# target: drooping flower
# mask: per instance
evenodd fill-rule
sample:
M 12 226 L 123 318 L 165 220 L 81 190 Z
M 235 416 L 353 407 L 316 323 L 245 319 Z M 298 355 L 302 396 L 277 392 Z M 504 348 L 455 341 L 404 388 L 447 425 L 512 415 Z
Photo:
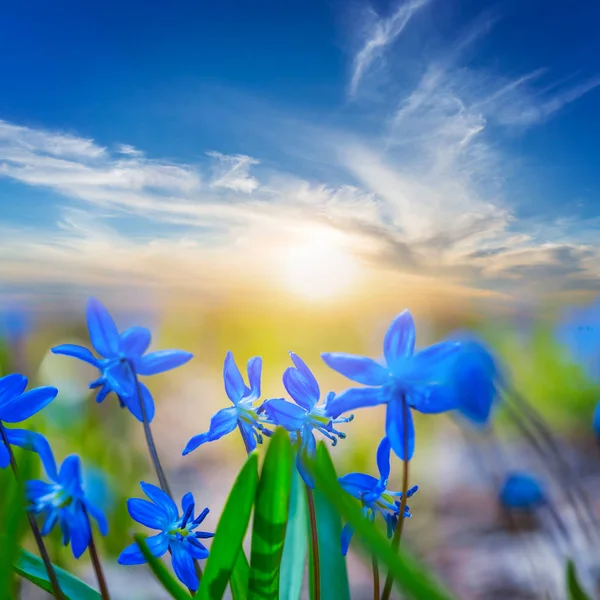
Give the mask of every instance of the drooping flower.
M 41 410 L 46 406 L 57 396 L 58 392 L 57 388 L 47 386 L 35 388 L 25 392 L 28 382 L 27 378 L 19 374 L 11 374 L 0 378 L 0 426 L 3 434 L 0 438 L 0 468 L 6 468 L 10 463 L 9 451 L 4 442 L 4 437 L 9 444 L 30 450 L 39 454 L 42 460 L 47 460 L 49 465 L 53 460 L 51 449 L 46 439 L 40 434 L 22 429 L 10 429 L 5 427 L 4 423 L 18 423 L 27 419 Z
M 410 408 L 428 414 L 444 412 L 458 407 L 459 400 L 450 382 L 451 368 L 460 344 L 456 342 L 442 342 L 424 349 L 415 354 L 415 328 L 413 319 L 409 311 L 405 310 L 393 320 L 384 338 L 385 366 L 370 358 L 342 353 L 322 353 L 322 358 L 329 367 L 354 381 L 371 387 L 349 389 L 328 402 L 328 414 L 334 417 L 357 408 L 387 404 L 386 433 L 392 448 L 402 460 L 407 446 L 407 460 L 413 457 L 415 442 L 414 426 Z
M 388 439 L 384 437 L 379 446 L 377 452 L 377 464 L 380 474 L 379 479 L 363 473 L 351 473 L 339 478 L 338 480 L 343 489 L 352 496 L 360 500 L 363 506 L 362 510 L 364 517 L 374 521 L 376 515 L 380 514 L 386 520 L 388 537 L 391 538 L 398 522 L 401 506 L 402 492 L 391 491 L 386 489 L 390 472 L 390 452 L 391 446 Z M 353 529 L 349 523 L 344 526 L 341 536 L 342 553 L 346 556 L 353 533 Z M 418 490 L 418 486 L 414 486 L 407 491 L 406 497 L 409 498 Z M 404 510 L 404 518 L 412 517 L 410 510 L 407 504 Z
M 207 507 L 194 519 L 194 499 L 191 493 L 185 494 L 182 499 L 183 515 L 179 516 L 178 508 L 171 498 L 159 488 L 151 484 L 142 482 L 140 487 L 151 501 L 134 498 L 127 501 L 128 510 L 132 518 L 146 527 L 161 531 L 145 540 L 153 556 L 160 557 L 170 550 L 173 568 L 178 578 L 191 590 L 197 590 L 199 582 L 194 565 L 194 560 L 207 558 L 210 551 L 198 540 L 213 537 L 214 534 L 194 530 L 202 523 L 209 511 Z M 133 543 L 122 551 L 118 559 L 119 564 L 130 565 L 144 564 L 146 561 L 137 543 Z
M 502 505 L 507 508 L 526 510 L 530 510 L 545 504 L 547 501 L 546 493 L 542 485 L 536 478 L 529 474 L 524 472 L 517 472 L 509 474 L 500 490 L 499 498 Z
M 90 544 L 92 536 L 90 516 L 95 520 L 102 535 L 106 535 L 108 531 L 108 524 L 103 512 L 88 500 L 84 492 L 80 458 L 73 454 L 64 460 L 57 474 L 53 460 L 50 464 L 43 463 L 50 482 L 36 480 L 26 481 L 26 496 L 29 504 L 28 510 L 34 514 L 45 516 L 45 521 L 41 530 L 42 535 L 48 535 L 57 522 L 62 532 L 64 546 L 71 544 L 72 552 L 75 558 L 79 558 Z
M 225 358 L 223 374 L 226 394 L 233 406 L 219 410 L 212 418 L 208 432 L 199 434 L 191 438 L 183 451 L 183 456 L 188 454 L 206 442 L 214 441 L 233 431 L 237 427 L 242 435 L 248 454 L 256 448 L 257 443 L 262 443 L 262 433 L 270 435 L 269 431 L 264 428 L 263 421 L 257 411 L 259 407 L 254 405 L 261 395 L 261 381 L 262 361 L 261 357 L 253 357 L 248 362 L 247 368 L 249 387 L 245 384 L 242 376 L 236 364 L 232 353 L 228 351 Z
M 154 401 L 147 387 L 137 379 L 139 375 L 146 376 L 161 373 L 178 367 L 186 363 L 193 357 L 191 353 L 179 350 L 163 350 L 146 353 L 151 341 L 151 332 L 145 327 L 131 327 L 120 334 L 112 318 L 105 307 L 96 298 L 90 298 L 87 308 L 87 322 L 91 344 L 101 358 L 96 358 L 88 348 L 72 344 L 65 344 L 52 348 L 53 353 L 75 357 L 96 367 L 100 371 L 101 377 L 90 384 L 91 389 L 99 389 L 96 399 L 98 403 L 102 402 L 109 393 L 113 392 L 117 395 L 122 406 L 126 406 L 138 420 L 144 421 L 139 396 L 141 395 L 149 422 L 154 417 Z
M 321 393 L 317 380 L 302 359 L 291 351 L 290 356 L 295 366 L 285 370 L 283 377 L 283 382 L 287 391 L 296 404 L 291 403 L 283 399 L 272 399 L 265 401 L 261 407 L 259 412 L 265 412 L 270 422 L 287 430 L 293 442 L 299 446 L 296 459 L 298 470 L 306 484 L 312 488 L 315 485 L 310 471 L 309 461 L 316 456 L 316 441 L 313 431 L 318 431 L 331 441 L 335 446 L 338 438 L 344 439 L 346 434 L 333 428 L 333 424 L 349 422 L 354 416 L 333 419 L 328 412 L 328 404 L 333 397 L 333 393 L 329 394 L 324 404 L 319 404 Z

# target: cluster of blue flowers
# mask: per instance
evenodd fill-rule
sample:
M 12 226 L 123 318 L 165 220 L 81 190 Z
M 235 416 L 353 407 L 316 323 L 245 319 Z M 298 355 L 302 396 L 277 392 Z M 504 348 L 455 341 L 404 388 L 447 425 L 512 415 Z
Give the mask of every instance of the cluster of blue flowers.
M 322 353 L 325 364 L 359 385 L 340 393 L 323 393 L 312 371 L 296 353 L 289 353 L 293 364 L 283 373 L 283 383 L 290 398 L 261 398 L 262 358 L 253 356 L 248 362 L 246 383 L 230 351 L 226 354 L 223 371 L 225 392 L 232 405 L 222 409 L 212 417 L 208 431 L 192 437 L 183 450 L 183 456 L 238 429 L 249 454 L 278 426 L 287 430 L 296 449 L 298 471 L 309 489 L 315 487 L 311 467 L 316 451 L 316 433 L 331 441 L 333 445 L 347 436 L 338 427 L 353 420 L 352 410 L 386 404 L 385 431 L 375 456 L 380 478 L 353 472 L 338 479 L 344 490 L 361 502 L 365 518 L 373 520 L 378 513 L 386 522 L 390 537 L 401 518 L 410 517 L 410 509 L 402 503 L 402 492 L 387 490 L 391 450 L 403 461 L 411 460 L 416 445 L 412 411 L 428 414 L 458 411 L 475 423 L 486 423 L 496 399 L 499 371 L 488 350 L 478 341 L 453 339 L 416 351 L 416 333 L 412 315 L 406 310 L 394 319 L 383 340 L 383 361 L 342 353 Z M 77 455 L 66 458 L 58 471 L 49 443 L 40 434 L 4 426 L 25 420 L 45 407 L 57 394 L 56 388 L 44 387 L 25 392 L 27 381 L 22 375 L 10 375 L 0 379 L 0 467 L 6 467 L 10 460 L 9 446 L 19 446 L 38 453 L 50 482 L 32 481 L 26 485 L 30 511 L 45 518 L 41 534 L 46 535 L 58 522 L 65 545 L 70 543 L 75 558 L 81 556 L 92 540 L 90 516 L 104 535 L 108 527 L 104 514 L 87 499 L 82 485 L 81 464 Z M 110 393 L 141 422 L 148 426 L 155 414 L 153 397 L 139 378 L 167 371 L 187 363 L 193 355 L 178 349 L 147 352 L 152 338 L 148 329 L 134 326 L 120 334 L 110 314 L 98 300 L 90 299 L 87 309 L 87 323 L 92 347 L 98 356 L 83 346 L 64 344 L 51 349 L 55 353 L 73 357 L 97 367 L 99 376 L 89 387 L 98 390 L 97 401 L 102 402 Z M 190 492 L 182 497 L 181 512 L 167 490 L 142 481 L 141 488 L 149 500 L 129 499 L 127 508 L 134 521 L 159 532 L 146 540 L 151 553 L 158 557 L 169 551 L 176 576 L 192 591 L 200 585 L 194 561 L 207 558 L 209 551 L 200 540 L 214 535 L 196 530 L 209 512 L 205 509 L 195 516 L 195 502 Z M 137 543 L 122 551 L 118 562 L 126 566 L 146 562 Z M 345 555 L 353 531 L 346 525 L 340 542 Z M 407 499 L 417 491 L 416 486 L 405 491 Z

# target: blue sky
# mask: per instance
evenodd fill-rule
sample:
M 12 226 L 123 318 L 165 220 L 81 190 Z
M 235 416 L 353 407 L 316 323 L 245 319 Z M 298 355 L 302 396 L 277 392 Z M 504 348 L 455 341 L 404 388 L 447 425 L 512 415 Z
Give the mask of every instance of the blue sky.
M 1 275 L 13 293 L 40 284 L 91 286 L 148 283 L 195 290 L 225 285 L 257 285 L 273 281 L 272 257 L 282 247 L 321 244 L 323 255 L 344 251 L 367 271 L 377 270 L 398 284 L 414 276 L 512 296 L 527 288 L 538 292 L 598 289 L 598 227 L 600 223 L 600 174 L 597 144 L 600 137 L 600 7 L 593 3 L 412 0 L 407 2 L 231 1 L 218 3 L 138 1 L 90 3 L 33 1 L 5 3 L 0 11 L 0 232 L 3 238 Z

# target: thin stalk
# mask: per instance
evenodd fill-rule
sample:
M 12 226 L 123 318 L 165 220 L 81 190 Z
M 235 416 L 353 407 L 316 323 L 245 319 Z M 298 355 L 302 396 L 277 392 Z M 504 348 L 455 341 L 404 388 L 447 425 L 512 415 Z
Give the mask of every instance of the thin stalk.
M 313 600 L 320 600 L 321 595 L 320 590 L 321 577 L 320 572 L 320 561 L 318 541 L 318 534 L 316 516 L 316 512 L 313 491 L 306 483 L 307 500 L 309 512 L 309 517 L 311 538 L 313 573 Z
M 110 600 L 110 595 L 107 584 L 93 536 L 91 532 L 90 542 L 88 548 L 93 565 L 94 570 L 96 574 L 102 600 Z M 91 529 L 91 523 L 90 525 L 90 531 Z
M 399 518 L 392 541 L 392 546 L 395 552 L 400 545 L 404 521 L 404 514 L 407 502 L 407 493 L 409 484 L 408 433 L 408 428 L 409 408 L 404 396 L 402 397 L 403 419 L 403 437 L 404 445 L 403 452 L 404 456 L 403 463 L 403 471 L 402 494 L 401 502 L 399 512 Z M 393 577 L 390 571 L 388 571 L 381 600 L 389 600 L 391 594 L 393 582 Z
M 380 592 L 380 583 L 379 568 L 377 559 L 375 555 L 372 555 L 373 582 L 373 600 L 379 600 Z
M 59 600 L 66 600 L 59 583 L 53 566 L 36 521 L 34 516 L 28 511 L 26 511 L 28 521 L 41 557 L 44 563 L 52 589 L 53 596 Z M 0 435 L 9 455 L 11 467 L 16 478 L 19 478 L 17 463 L 11 446 L 8 441 L 3 424 L 0 421 Z

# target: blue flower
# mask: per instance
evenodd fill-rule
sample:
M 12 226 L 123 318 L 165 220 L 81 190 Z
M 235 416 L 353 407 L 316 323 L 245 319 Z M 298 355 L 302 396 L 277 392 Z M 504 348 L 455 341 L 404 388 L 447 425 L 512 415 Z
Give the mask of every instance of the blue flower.
M 106 535 L 108 531 L 108 524 L 104 515 L 99 509 L 86 498 L 82 483 L 81 462 L 79 456 L 73 455 L 66 458 L 63 462 L 57 474 L 53 458 L 50 464 L 43 463 L 51 483 L 35 480 L 26 482 L 26 496 L 29 504 L 28 509 L 32 513 L 46 516 L 41 535 L 48 535 L 58 521 L 63 536 L 63 543 L 66 547 L 70 542 L 74 557 L 79 558 L 90 544 L 92 536 L 89 516 L 94 518 L 102 535 Z
M 229 350 L 225 357 L 223 374 L 226 394 L 232 403 L 232 407 L 221 409 L 212 417 L 208 432 L 199 434 L 191 438 L 182 453 L 185 456 L 206 442 L 214 441 L 233 431 L 237 427 L 241 432 L 248 454 L 256 448 L 257 443 L 262 443 L 262 437 L 261 432 L 270 435 L 269 431 L 265 430 L 254 403 L 259 399 L 261 392 L 261 382 L 262 360 L 259 356 L 251 358 L 248 362 L 247 369 L 250 387 L 246 386 L 232 354 Z
M 140 486 L 151 502 L 141 499 L 128 499 L 127 504 L 130 515 L 133 519 L 149 528 L 161 531 L 145 541 L 154 556 L 161 557 L 168 551 L 171 553 L 172 565 L 177 577 L 191 590 L 197 590 L 199 582 L 194 565 L 194 560 L 207 558 L 210 551 L 198 540 L 213 537 L 214 533 L 194 531 L 203 521 L 210 510 L 206 508 L 194 519 L 194 499 L 192 493 L 187 493 L 182 499 L 183 514 L 180 518 L 177 506 L 169 496 L 159 488 L 151 484 L 142 482 Z M 146 560 L 136 542 L 123 550 L 118 559 L 119 563 L 125 565 L 145 564 Z
M 0 425 L 9 444 L 27 449 L 38 453 L 43 460 L 47 460 L 49 465 L 53 460 L 51 449 L 45 438 L 40 434 L 21 429 L 10 429 L 5 427 L 3 423 L 18 423 L 27 419 L 35 414 L 45 407 L 57 396 L 58 390 L 53 387 L 43 387 L 35 388 L 25 392 L 28 382 L 27 378 L 19 374 L 11 374 L 0 378 Z M 10 463 L 10 455 L 2 437 L 0 437 L 0 468 L 6 468 Z
M 521 472 L 517 472 L 509 475 L 505 481 L 500 491 L 499 498 L 502 505 L 507 508 L 527 510 L 532 509 L 545 504 L 547 500 L 545 490 L 537 479 L 527 473 Z
M 328 415 L 328 404 L 334 394 L 330 393 L 325 404 L 318 405 L 321 395 L 317 380 L 302 359 L 291 351 L 290 356 L 295 366 L 285 370 L 283 377 L 283 381 L 285 388 L 296 404 L 291 403 L 283 399 L 272 399 L 265 401 L 259 411 L 265 412 L 270 422 L 289 431 L 291 435 L 292 442 L 299 445 L 297 456 L 297 468 L 306 484 L 313 488 L 314 484 L 313 478 L 310 472 L 310 460 L 316 456 L 316 441 L 312 430 L 319 431 L 335 445 L 338 437 L 344 439 L 347 435 L 333 428 L 334 424 L 352 421 L 353 415 L 347 418 L 333 419 Z
M 151 342 L 151 332 L 145 327 L 132 327 L 120 334 L 112 318 L 104 306 L 96 298 L 90 298 L 87 308 L 87 323 L 92 346 L 102 358 L 97 358 L 87 348 L 71 344 L 65 344 L 52 348 L 53 353 L 75 357 L 96 367 L 101 373 L 100 378 L 90 384 L 91 389 L 99 389 L 96 399 L 100 404 L 110 392 L 115 392 L 122 406 L 126 406 L 138 420 L 143 421 L 143 417 L 137 387 L 137 377 L 157 374 L 185 364 L 194 356 L 190 353 L 179 350 L 162 350 L 145 354 Z M 154 402 L 148 389 L 144 384 L 139 383 L 141 394 L 149 421 L 154 417 Z
M 423 413 L 440 413 L 457 408 L 459 400 L 449 382 L 452 364 L 461 344 L 454 342 L 441 342 L 414 354 L 415 338 L 414 321 L 409 311 L 405 310 L 392 322 L 384 338 L 385 366 L 370 358 L 341 353 L 325 353 L 321 355 L 327 365 L 353 381 L 372 387 L 350 389 L 335 397 L 328 405 L 329 414 L 334 417 L 357 408 L 387 404 L 386 433 L 392 448 L 399 458 L 404 459 L 405 443 L 408 450 L 407 460 L 413 457 L 415 442 L 414 426 L 410 410 L 405 410 L 404 403 Z M 407 441 L 403 436 L 406 429 Z
M 377 453 L 377 463 L 380 475 L 379 479 L 369 475 L 360 473 L 351 473 L 339 478 L 339 483 L 345 491 L 362 502 L 362 510 L 364 517 L 374 521 L 376 514 L 380 514 L 386 520 L 388 537 L 392 536 L 398 522 L 401 505 L 402 492 L 390 491 L 386 489 L 390 470 L 390 452 L 391 446 L 388 439 L 384 438 L 380 444 Z M 353 529 L 350 524 L 346 524 L 342 531 L 341 537 L 342 553 L 346 556 L 353 533 Z M 418 486 L 414 486 L 407 491 L 407 498 L 409 498 L 418 490 Z M 404 518 L 411 517 L 410 508 L 406 505 L 404 511 Z

